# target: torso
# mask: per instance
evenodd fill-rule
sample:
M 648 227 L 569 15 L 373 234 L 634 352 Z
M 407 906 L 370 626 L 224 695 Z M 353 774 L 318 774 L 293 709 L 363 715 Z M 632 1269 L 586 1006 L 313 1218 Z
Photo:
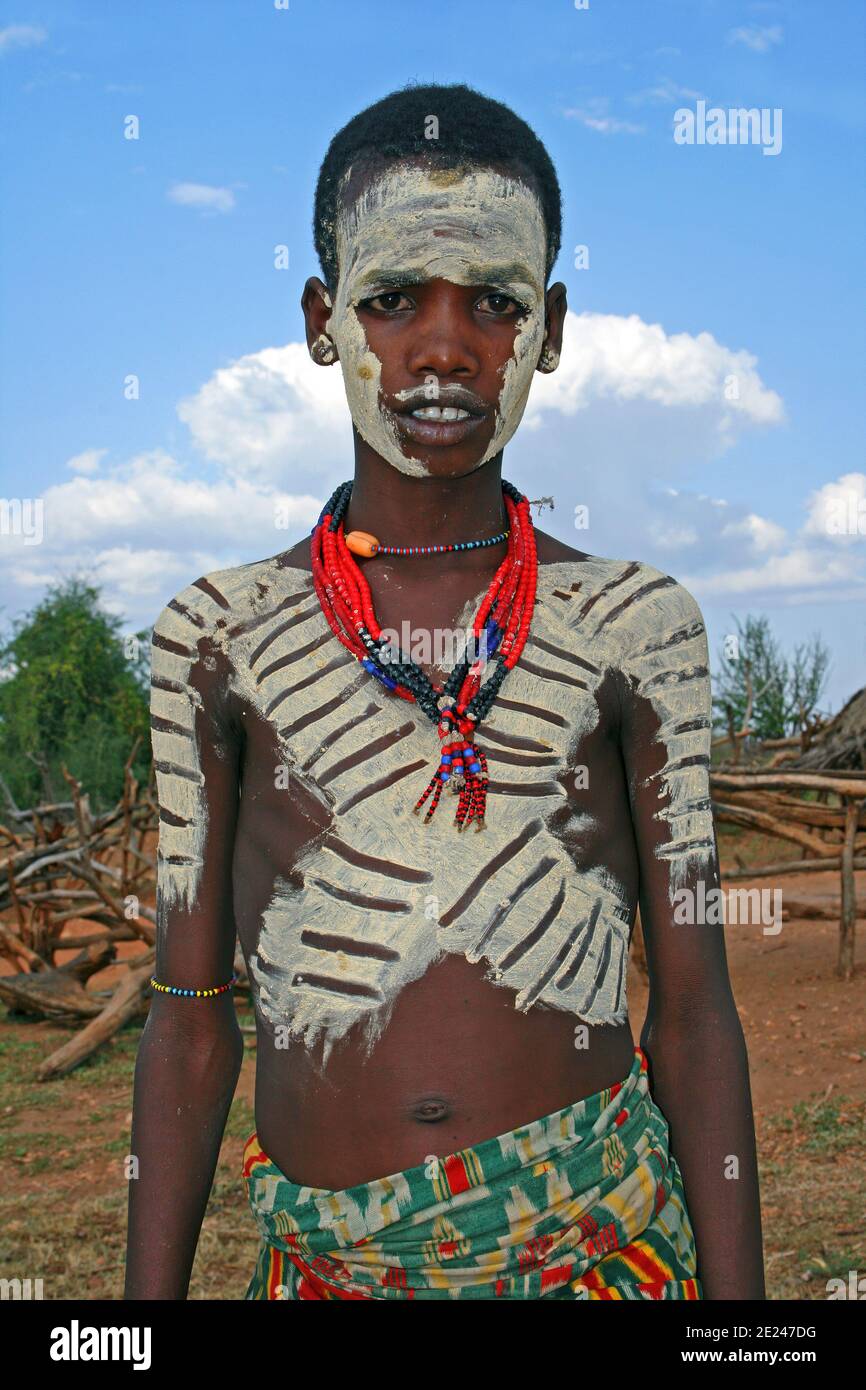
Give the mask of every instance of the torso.
M 626 1001 L 627 946 L 637 907 L 638 864 L 619 740 L 622 597 L 659 572 L 632 563 L 584 556 L 539 533 L 538 593 L 529 642 L 477 737 L 489 760 L 490 782 L 486 828 L 458 833 L 453 820 L 456 799 L 445 793 L 429 826 L 410 812 L 439 759 L 436 729 L 416 706 L 390 695 L 338 642 L 321 614 L 304 545 L 275 559 L 207 576 L 210 589 L 220 595 L 221 643 L 230 660 L 235 720 L 243 731 L 242 782 L 233 869 L 235 918 L 254 993 L 258 1031 L 256 1121 L 260 1144 L 288 1177 L 317 1187 L 340 1188 L 397 1171 L 548 1114 L 625 1077 L 634 1055 Z M 366 569 L 381 626 L 466 627 L 487 584 L 459 575 L 422 587 L 384 581 Z

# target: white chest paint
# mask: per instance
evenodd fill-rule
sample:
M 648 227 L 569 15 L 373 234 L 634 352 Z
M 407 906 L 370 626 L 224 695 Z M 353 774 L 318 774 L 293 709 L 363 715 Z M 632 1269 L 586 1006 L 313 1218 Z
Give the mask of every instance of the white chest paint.
M 235 693 L 270 721 L 291 776 L 321 802 L 330 822 L 293 866 L 304 886 L 277 875 L 250 963 L 263 1017 L 311 1043 L 322 1039 L 326 1052 L 357 1023 L 372 1048 L 401 989 L 447 952 L 487 963 L 489 979 L 513 991 L 518 1010 L 543 1002 L 593 1024 L 625 1021 L 628 936 L 633 914 L 622 887 L 602 866 L 580 871 L 546 821 L 567 800 L 563 783 L 580 741 L 599 721 L 595 690 L 609 668 L 624 670 L 658 712 L 667 761 L 657 779 L 658 813 L 670 832 L 659 853 L 669 860 L 672 893 L 692 864 L 705 863 L 713 845 L 711 813 L 704 794 L 710 742 L 706 638 L 696 603 L 681 586 L 648 565 L 594 558 L 541 566 L 530 641 L 478 736 L 491 761 L 487 829 L 458 836 L 447 792 L 427 827 L 410 812 L 438 757 L 436 729 L 414 706 L 390 696 L 340 645 L 326 624 L 308 573 L 266 562 L 211 574 L 179 595 L 158 619 L 153 652 L 154 747 L 160 805 L 169 814 L 160 837 L 160 890 L 169 905 L 194 901 L 206 840 L 203 787 L 193 728 L 195 693 L 188 684 L 198 638 L 206 632 L 221 642 L 230 658 Z

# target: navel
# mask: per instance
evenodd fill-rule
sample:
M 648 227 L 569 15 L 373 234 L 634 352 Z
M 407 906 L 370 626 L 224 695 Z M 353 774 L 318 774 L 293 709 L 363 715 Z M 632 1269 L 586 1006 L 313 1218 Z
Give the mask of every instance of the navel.
M 410 1117 L 419 1123 L 437 1123 L 449 1117 L 451 1112 L 449 1104 L 445 1100 L 435 1097 L 428 1097 L 411 1104 L 409 1108 Z

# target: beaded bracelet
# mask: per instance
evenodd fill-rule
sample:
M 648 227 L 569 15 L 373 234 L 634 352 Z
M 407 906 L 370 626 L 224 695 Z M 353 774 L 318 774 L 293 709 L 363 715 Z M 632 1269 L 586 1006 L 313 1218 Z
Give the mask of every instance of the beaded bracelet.
M 232 988 L 238 977 L 234 974 L 229 982 L 220 986 L 201 989 L 193 989 L 174 986 L 158 982 L 155 977 L 150 977 L 150 985 L 156 991 L 180 997 L 209 998 L 222 994 Z

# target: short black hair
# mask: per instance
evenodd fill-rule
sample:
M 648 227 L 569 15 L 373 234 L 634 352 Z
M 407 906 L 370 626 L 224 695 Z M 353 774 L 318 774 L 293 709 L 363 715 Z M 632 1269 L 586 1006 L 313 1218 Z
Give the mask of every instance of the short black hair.
M 313 224 L 314 242 L 326 284 L 333 293 L 337 283 L 336 215 L 341 181 L 350 165 L 420 159 L 439 169 L 456 169 L 468 166 L 504 166 L 529 179 L 540 199 L 547 231 L 546 275 L 550 274 L 561 244 L 561 192 L 555 169 L 546 148 L 527 123 L 505 105 L 464 84 L 408 84 L 358 113 L 333 137 L 320 168 L 316 188 Z M 432 115 L 438 120 L 437 139 L 427 138 L 427 124 Z

